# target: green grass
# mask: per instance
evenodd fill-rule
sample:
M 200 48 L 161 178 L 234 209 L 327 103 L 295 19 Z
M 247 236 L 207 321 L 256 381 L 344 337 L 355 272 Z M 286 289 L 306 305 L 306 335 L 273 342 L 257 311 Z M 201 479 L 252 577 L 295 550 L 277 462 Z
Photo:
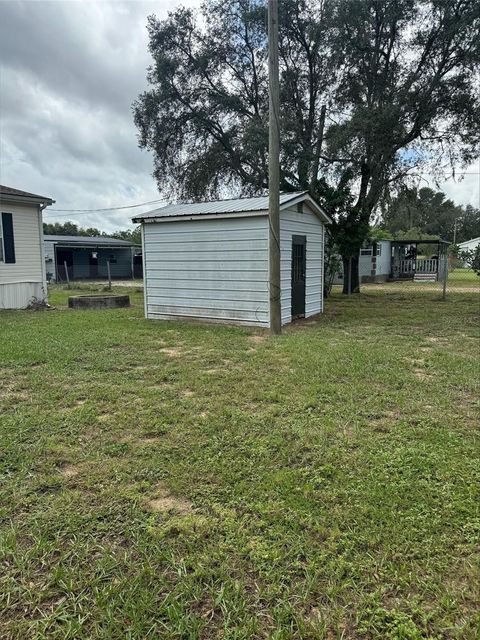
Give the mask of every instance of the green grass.
M 462 268 L 458 268 L 449 273 L 448 280 L 449 286 L 454 288 L 458 285 L 472 286 L 476 287 L 480 287 L 480 278 L 473 270 L 469 269 Z
M 143 320 L 142 293 L 129 289 L 134 305 L 128 309 L 101 311 L 70 311 L 64 308 L 68 291 L 54 288 L 49 297 L 55 311 L 0 313 L 0 637 L 20 639 L 277 639 L 367 638 L 399 640 L 478 638 L 479 567 L 478 548 L 480 530 L 478 412 L 478 294 L 457 292 L 444 302 L 416 295 L 332 296 L 323 317 L 290 327 L 279 339 L 248 329 Z

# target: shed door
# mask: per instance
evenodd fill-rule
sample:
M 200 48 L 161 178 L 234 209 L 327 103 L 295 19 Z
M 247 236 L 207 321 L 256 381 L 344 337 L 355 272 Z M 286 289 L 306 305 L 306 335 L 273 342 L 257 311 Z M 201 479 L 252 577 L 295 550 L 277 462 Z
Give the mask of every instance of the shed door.
M 291 297 L 292 305 L 291 312 L 292 318 L 301 317 L 305 316 L 306 279 L 306 236 L 300 236 L 294 235 L 292 238 L 292 269 L 291 288 L 292 286 Z

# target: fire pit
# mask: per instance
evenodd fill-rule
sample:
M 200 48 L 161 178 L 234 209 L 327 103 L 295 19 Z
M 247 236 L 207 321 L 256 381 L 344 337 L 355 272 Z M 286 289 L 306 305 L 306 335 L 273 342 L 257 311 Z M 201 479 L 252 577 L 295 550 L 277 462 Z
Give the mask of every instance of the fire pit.
M 126 307 L 130 306 L 130 302 L 129 295 L 87 295 L 83 296 L 70 296 L 68 300 L 68 307 L 74 309 L 102 309 Z

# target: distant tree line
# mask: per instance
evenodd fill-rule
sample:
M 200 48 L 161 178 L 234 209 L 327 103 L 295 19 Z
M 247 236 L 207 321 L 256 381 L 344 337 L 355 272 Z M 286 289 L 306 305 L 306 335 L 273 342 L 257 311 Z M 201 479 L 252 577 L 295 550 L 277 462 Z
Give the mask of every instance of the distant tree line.
M 456 205 L 452 200 L 446 198 L 444 193 L 427 188 L 405 188 L 383 208 L 381 223 L 378 228 L 388 232 L 397 239 L 429 236 L 442 238 L 456 244 L 480 236 L 480 209 L 471 205 L 463 206 Z
M 138 226 L 132 230 L 119 230 L 111 233 L 107 233 L 94 227 L 83 228 L 70 221 L 63 223 L 49 223 L 43 222 L 43 229 L 45 235 L 50 235 L 92 236 L 107 237 L 130 241 L 137 245 L 141 245 L 141 235 L 140 226 Z

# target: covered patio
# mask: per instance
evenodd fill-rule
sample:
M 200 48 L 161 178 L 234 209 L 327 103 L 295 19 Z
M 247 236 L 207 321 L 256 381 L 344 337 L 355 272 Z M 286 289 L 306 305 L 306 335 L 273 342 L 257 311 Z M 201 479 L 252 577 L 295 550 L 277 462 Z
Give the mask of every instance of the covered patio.
M 433 240 L 410 239 L 408 240 L 395 240 L 391 241 L 391 265 L 390 280 L 400 280 L 433 281 L 442 280 L 448 267 L 448 250 L 449 242 L 441 239 Z M 428 256 L 422 256 L 419 247 L 424 245 L 434 245 L 435 252 Z

